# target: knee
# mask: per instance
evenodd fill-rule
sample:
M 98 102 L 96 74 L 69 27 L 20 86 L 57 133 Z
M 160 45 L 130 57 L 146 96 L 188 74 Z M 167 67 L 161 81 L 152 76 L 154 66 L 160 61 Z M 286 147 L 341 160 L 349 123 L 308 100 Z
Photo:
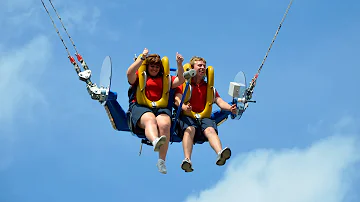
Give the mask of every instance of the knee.
M 189 126 L 188 129 L 187 127 L 184 133 L 184 136 L 190 136 L 193 140 L 195 135 L 196 130 L 193 126 Z
M 217 133 L 213 127 L 207 127 L 204 131 L 205 134 L 208 135 L 217 135 Z
M 169 130 L 171 126 L 171 124 L 170 119 L 162 119 L 164 120 L 160 121 L 157 123 L 160 130 Z
M 156 119 L 154 118 L 156 117 L 142 117 L 142 121 L 146 127 L 147 126 L 156 125 L 157 123 Z

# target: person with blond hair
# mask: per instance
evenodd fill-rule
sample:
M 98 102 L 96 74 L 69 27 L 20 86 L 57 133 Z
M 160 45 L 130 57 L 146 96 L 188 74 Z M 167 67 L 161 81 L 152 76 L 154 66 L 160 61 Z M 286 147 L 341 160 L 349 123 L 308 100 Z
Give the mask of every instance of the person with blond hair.
M 190 88 L 191 85 L 191 95 L 190 100 L 182 105 L 182 113 L 180 114 L 178 123 L 180 136 L 182 139 L 183 150 L 185 158 L 182 162 L 181 167 L 185 172 L 192 172 L 193 170 L 191 161 L 191 157 L 194 141 L 194 139 L 207 139 L 210 145 L 217 155 L 216 161 L 216 165 L 220 166 L 224 165 L 231 155 L 231 150 L 226 146 L 223 150 L 218 134 L 217 126 L 214 120 L 213 120 L 208 117 L 195 118 L 187 115 L 183 112 L 189 112 L 200 113 L 204 110 L 207 103 L 207 83 L 204 79 L 207 73 L 206 61 L 203 57 L 193 56 L 189 63 L 192 69 L 196 71 L 195 77 L 191 78 Z M 217 91 L 214 92 L 214 102 L 223 110 L 228 110 L 235 114 L 237 110 L 236 105 L 230 105 L 222 99 Z M 184 95 L 177 93 L 176 95 L 178 100 Z M 183 86 L 179 86 L 181 92 Z

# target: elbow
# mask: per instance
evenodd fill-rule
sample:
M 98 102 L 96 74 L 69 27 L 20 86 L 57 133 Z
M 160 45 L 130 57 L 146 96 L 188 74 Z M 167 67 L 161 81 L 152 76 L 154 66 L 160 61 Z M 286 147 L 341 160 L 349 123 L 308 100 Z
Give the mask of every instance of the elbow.
M 181 84 L 185 82 L 185 80 L 184 76 L 181 75 L 179 78 L 179 80 Z
M 130 72 L 128 70 L 126 74 L 127 75 L 127 79 L 130 84 L 133 84 L 135 82 L 136 78 L 136 76 Z
M 126 75 L 128 79 L 132 78 L 134 74 L 133 71 L 132 72 L 130 68 L 129 68 L 126 73 Z
M 179 72 L 177 76 L 179 81 L 181 84 L 185 82 L 184 72 Z
M 131 68 L 128 68 L 126 72 L 127 77 L 129 77 L 131 74 Z
M 128 81 L 130 80 L 131 76 L 129 75 L 131 75 L 128 71 L 126 74 Z

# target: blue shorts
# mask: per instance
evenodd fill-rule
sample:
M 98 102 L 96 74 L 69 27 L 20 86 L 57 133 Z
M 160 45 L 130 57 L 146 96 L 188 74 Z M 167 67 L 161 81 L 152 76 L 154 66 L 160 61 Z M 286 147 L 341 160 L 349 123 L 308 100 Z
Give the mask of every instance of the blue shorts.
M 147 112 L 151 112 L 156 116 L 158 116 L 160 114 L 167 114 L 170 118 L 171 116 L 171 111 L 167 108 L 154 108 L 154 109 L 143 106 L 136 103 L 130 103 L 128 113 L 128 123 L 130 130 L 134 133 L 143 133 L 146 131 L 145 130 L 139 127 L 138 124 L 142 115 Z
M 204 142 L 202 141 L 208 141 L 203 132 L 206 128 L 210 127 L 214 128 L 214 129 L 218 135 L 218 129 L 216 124 L 215 121 L 209 118 L 205 118 L 198 120 L 192 118 L 184 115 L 180 115 L 178 123 L 179 130 L 178 131 L 178 136 L 182 139 L 185 131 L 188 127 L 193 126 L 195 129 L 196 130 L 194 139 L 194 143 L 198 141 Z

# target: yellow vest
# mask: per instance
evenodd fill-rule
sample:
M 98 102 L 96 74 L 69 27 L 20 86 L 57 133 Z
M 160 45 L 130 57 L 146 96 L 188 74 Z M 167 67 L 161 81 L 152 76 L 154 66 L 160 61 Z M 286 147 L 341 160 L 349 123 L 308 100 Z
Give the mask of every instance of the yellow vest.
M 164 68 L 163 77 L 162 79 L 163 83 L 163 87 L 162 96 L 160 100 L 156 101 L 151 101 L 146 97 L 145 92 L 146 82 L 147 78 L 146 71 L 146 59 L 139 68 L 138 71 L 139 84 L 137 85 L 136 92 L 136 99 L 138 104 L 146 106 L 150 108 L 166 108 L 168 105 L 170 86 L 171 88 L 171 78 L 168 57 L 164 56 L 161 61 Z M 141 58 L 142 54 L 138 56 Z
M 209 118 L 211 117 L 212 109 L 212 105 L 214 101 L 215 96 L 214 79 L 214 70 L 212 66 L 208 66 L 206 71 L 208 72 L 206 73 L 207 79 L 207 87 L 206 102 L 204 110 L 202 112 L 198 113 L 191 111 L 192 112 L 187 112 L 183 111 L 183 114 L 190 117 L 195 118 L 201 119 L 202 118 Z M 190 84 L 189 87 L 184 99 L 184 104 L 186 104 L 191 98 L 191 79 L 189 80 Z M 187 71 L 191 69 L 191 65 L 188 63 L 184 65 L 184 71 Z M 184 93 L 186 85 L 186 81 L 183 85 L 183 93 Z

